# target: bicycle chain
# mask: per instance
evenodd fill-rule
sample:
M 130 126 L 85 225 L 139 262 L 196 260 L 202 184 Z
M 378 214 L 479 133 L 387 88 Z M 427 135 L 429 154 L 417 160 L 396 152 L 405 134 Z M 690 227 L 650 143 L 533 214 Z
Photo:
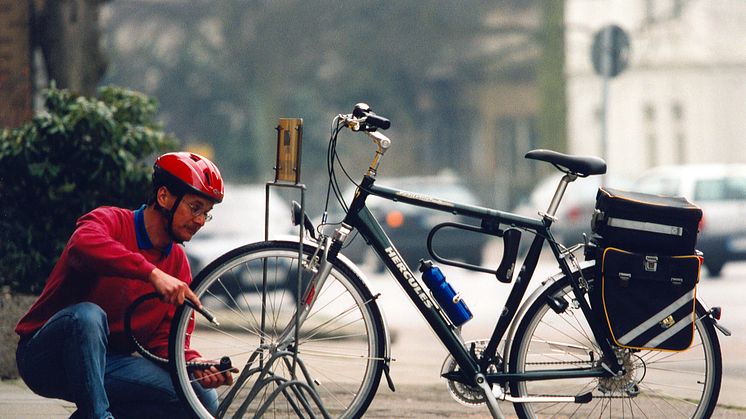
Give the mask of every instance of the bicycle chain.
M 594 361 L 554 361 L 550 362 L 549 361 L 545 362 L 537 362 L 525 363 L 525 365 L 566 365 L 593 364 L 596 362 Z
M 549 361 L 545 362 L 536 362 L 526 363 L 526 365 L 569 365 L 590 364 L 594 364 L 595 361 L 554 361 L 550 362 Z M 601 395 L 600 395 L 594 395 L 593 398 L 596 399 L 625 399 L 630 397 L 628 396 Z M 566 394 L 538 394 L 533 396 L 542 397 L 566 397 Z

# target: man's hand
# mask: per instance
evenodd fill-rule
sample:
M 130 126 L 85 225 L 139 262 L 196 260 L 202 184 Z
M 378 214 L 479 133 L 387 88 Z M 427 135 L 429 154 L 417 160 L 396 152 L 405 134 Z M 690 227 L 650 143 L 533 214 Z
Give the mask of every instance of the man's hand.
M 200 383 L 203 388 L 216 388 L 223 385 L 233 385 L 233 378 L 232 374 L 239 371 L 235 368 L 234 368 L 221 372 L 217 367 L 213 366 L 207 369 L 196 369 L 193 371 L 194 377 Z M 196 359 L 193 361 L 201 361 L 200 359 Z
M 201 308 L 202 306 L 197 296 L 192 291 L 186 283 L 156 268 L 150 274 L 148 279 L 163 301 L 175 305 L 182 305 L 185 299 L 190 300 L 196 307 Z

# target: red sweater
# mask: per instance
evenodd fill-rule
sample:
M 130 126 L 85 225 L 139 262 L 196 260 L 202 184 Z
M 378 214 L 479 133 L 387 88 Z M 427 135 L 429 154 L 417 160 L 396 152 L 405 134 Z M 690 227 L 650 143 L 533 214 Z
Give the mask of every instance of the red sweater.
M 140 296 L 155 291 L 147 279 L 155 267 L 187 283 L 191 283 L 191 272 L 183 247 L 176 245 L 164 253 L 153 248 L 141 218 L 136 226 L 134 211 L 112 207 L 100 207 L 81 217 L 77 222 L 76 228 L 48 279 L 41 295 L 19 322 L 15 330 L 22 338 L 30 336 L 45 324 L 47 320 L 60 310 L 76 303 L 87 301 L 98 305 L 107 313 L 109 330 L 109 348 L 114 351 L 131 353 L 134 349 L 124 331 L 124 314 L 129 305 Z M 175 306 L 154 299 L 145 302 L 139 306 L 133 316 L 132 329 L 139 342 L 151 352 L 164 358 L 168 358 L 168 339 L 171 320 L 175 311 Z M 187 350 L 187 360 L 200 356 L 196 351 Z

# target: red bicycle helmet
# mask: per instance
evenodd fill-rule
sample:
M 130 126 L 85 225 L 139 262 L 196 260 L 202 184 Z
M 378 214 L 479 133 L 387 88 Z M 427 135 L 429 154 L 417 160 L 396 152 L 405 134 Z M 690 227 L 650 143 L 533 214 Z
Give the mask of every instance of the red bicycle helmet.
M 166 186 L 171 192 L 180 196 L 186 193 L 194 193 L 218 203 L 222 202 L 224 195 L 224 185 L 222 177 L 217 167 L 208 159 L 195 153 L 183 152 L 174 152 L 164 154 L 157 159 L 154 165 L 153 184 L 156 188 L 161 185 Z

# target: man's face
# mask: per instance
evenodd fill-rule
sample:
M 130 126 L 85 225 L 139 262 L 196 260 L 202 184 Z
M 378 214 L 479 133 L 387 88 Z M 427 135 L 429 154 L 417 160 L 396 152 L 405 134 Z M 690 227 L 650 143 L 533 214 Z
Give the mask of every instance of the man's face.
M 207 221 L 211 217 L 209 213 L 215 203 L 197 195 L 187 193 L 184 196 L 174 214 L 172 225 L 173 234 L 181 241 L 189 241 Z

